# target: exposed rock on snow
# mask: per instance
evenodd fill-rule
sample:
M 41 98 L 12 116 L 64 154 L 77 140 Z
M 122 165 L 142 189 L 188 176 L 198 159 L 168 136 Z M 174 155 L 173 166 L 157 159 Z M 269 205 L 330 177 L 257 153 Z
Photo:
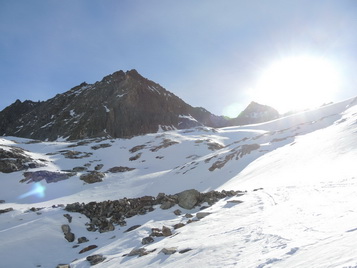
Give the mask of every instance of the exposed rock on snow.
M 162 228 L 162 232 L 163 236 L 167 237 L 172 235 L 171 229 L 169 227 L 163 226 Z
M 92 172 L 85 174 L 84 174 L 80 176 L 80 180 L 82 180 L 87 183 L 91 184 L 92 183 L 101 182 L 102 180 L 105 176 L 105 174 L 101 172 L 96 171 L 92 171 Z
M 117 173 L 131 171 L 135 169 L 136 168 L 132 168 L 120 166 L 115 166 L 117 167 L 113 167 L 108 170 L 108 172 L 113 173 Z
M 230 153 L 225 156 L 224 159 L 221 159 L 215 162 L 209 169 L 209 171 L 213 171 L 216 169 L 220 169 L 225 166 L 225 164 L 231 160 L 235 159 L 238 160 L 244 156 L 245 155 L 249 154 L 253 151 L 257 150 L 261 147 L 260 146 L 259 144 L 245 144 L 241 146 L 240 146 L 235 149 Z
M 44 166 L 44 163 L 40 163 L 41 162 L 36 161 L 26 154 L 26 153 L 23 149 L 16 147 L 11 147 L 5 146 L 3 147 L 7 149 L 0 148 L 0 172 L 7 173 L 15 172 L 16 171 L 25 170 L 31 168 L 35 168 L 39 167 Z M 42 160 L 42 162 L 46 161 Z
M 79 253 L 80 254 L 81 254 L 96 248 L 99 246 L 96 245 L 90 245 L 82 249 Z
M 198 203 L 200 198 L 200 194 L 197 190 L 193 189 L 189 190 L 187 190 L 177 194 L 178 198 L 178 205 L 183 208 L 186 209 L 191 209 Z
M 0 210 L 0 214 L 6 213 L 14 210 L 12 209 L 14 208 L 8 208 Z
M 154 242 L 154 239 L 150 236 L 143 238 L 141 243 L 144 245 L 149 244 Z
M 177 247 L 172 247 L 168 248 L 164 248 L 159 252 L 164 254 L 167 255 L 171 255 L 177 252 Z
M 75 240 L 75 236 L 71 231 L 71 229 L 69 225 L 65 224 L 61 226 L 61 228 L 64 234 L 65 238 L 68 242 L 73 242 Z
M 90 262 L 90 266 L 91 264 L 92 266 L 102 262 L 106 259 L 103 255 L 99 254 L 97 254 L 89 256 L 85 259 Z
M 76 174 L 72 173 L 66 173 L 54 172 L 43 170 L 39 171 L 31 172 L 27 172 L 23 173 L 24 177 L 26 177 L 19 182 L 25 182 L 29 183 L 34 182 L 39 182 L 43 180 L 44 180 L 48 183 L 54 183 L 60 181 L 65 180 Z
M 199 220 L 211 214 L 212 213 L 206 212 L 198 212 L 196 215 L 197 219 L 199 219 Z
M 78 238 L 77 242 L 78 240 L 78 244 L 84 243 L 90 241 L 85 237 L 81 237 L 79 238 Z
M 96 202 L 91 202 L 87 204 L 79 203 L 68 204 L 65 209 L 70 212 L 78 212 L 84 214 L 90 219 L 87 230 L 92 231 L 106 232 L 115 230 L 115 225 L 126 226 L 126 222 L 125 219 L 138 215 L 142 215 L 154 210 L 154 206 L 159 205 L 161 209 L 166 209 L 166 203 L 171 207 L 180 203 L 188 209 L 192 209 L 194 207 L 206 202 L 211 205 L 218 201 L 220 199 L 237 195 L 243 193 L 239 191 L 224 191 L 220 192 L 216 191 L 212 191 L 205 193 L 200 193 L 196 190 L 192 189 L 181 192 L 175 195 L 167 195 L 163 193 L 158 194 L 157 198 L 150 196 L 145 196 L 138 198 L 126 198 L 112 201 Z M 165 234 L 168 234 L 168 230 L 165 229 Z M 159 230 L 163 235 L 164 229 L 163 230 Z

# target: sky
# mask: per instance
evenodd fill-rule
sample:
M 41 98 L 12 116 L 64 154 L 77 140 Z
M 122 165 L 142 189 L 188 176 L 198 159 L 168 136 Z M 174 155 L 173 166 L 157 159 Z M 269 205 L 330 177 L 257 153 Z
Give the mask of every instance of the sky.
M 235 117 L 252 101 L 270 105 L 282 112 L 290 110 L 308 108 L 303 106 L 319 105 L 330 101 L 335 102 L 357 96 L 357 0 L 288 0 L 226 0 L 222 1 L 204 0 L 191 1 L 155 0 L 75 0 L 31 0 L 0 0 L 0 111 L 17 100 L 43 101 L 62 93 L 83 82 L 93 83 L 116 71 L 136 69 L 143 76 L 158 83 L 191 105 L 203 107 L 215 114 Z M 331 66 L 328 72 L 324 66 Z

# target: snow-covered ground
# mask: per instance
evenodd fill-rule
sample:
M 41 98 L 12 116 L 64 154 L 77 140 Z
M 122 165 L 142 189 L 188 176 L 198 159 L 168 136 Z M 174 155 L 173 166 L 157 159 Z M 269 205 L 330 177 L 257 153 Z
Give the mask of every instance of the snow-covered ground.
M 11 137 L 0 137 L 0 147 L 6 150 L 11 145 L 25 149 L 32 158 L 47 160 L 47 166 L 30 170 L 64 171 L 86 166 L 90 172 L 98 165 L 103 165 L 100 171 L 104 172 L 115 166 L 135 168 L 131 171 L 120 173 L 107 173 L 102 182 L 87 184 L 78 178 L 87 171 L 82 171 L 66 180 L 55 183 L 20 183 L 24 172 L 0 174 L 0 200 L 6 200 L 0 206 L 0 210 L 12 207 L 13 211 L 0 214 L 0 267 L 54 267 L 63 262 L 75 267 L 90 267 L 86 257 L 95 254 L 102 254 L 106 259 L 95 267 L 314 267 L 357 267 L 357 208 L 356 204 L 357 188 L 357 170 L 354 165 L 357 159 L 357 100 L 351 99 L 346 101 L 262 124 L 218 129 L 204 128 L 166 132 L 135 137 L 131 139 L 89 140 L 85 143 L 69 142 L 49 142 L 33 143 L 26 139 Z M 75 247 L 64 239 L 60 225 L 69 223 L 63 215 L 69 212 L 53 205 L 81 202 L 112 200 L 150 195 L 155 196 L 161 192 L 172 194 L 193 188 L 200 191 L 221 190 L 237 190 L 248 191 L 242 196 L 223 199 L 202 211 L 212 213 L 201 220 L 172 231 L 174 235 L 164 238 L 157 238 L 154 243 L 144 246 L 148 250 L 157 250 L 143 257 L 122 257 L 134 248 L 142 247 L 141 240 L 149 235 L 152 228 L 171 227 L 179 222 L 186 223 L 185 213 L 196 214 L 200 208 L 186 210 L 176 206 L 168 210 L 163 210 L 158 207 L 151 213 L 127 219 L 127 227 L 116 226 L 114 231 L 103 233 L 86 231 L 85 223 L 89 221 L 83 214 L 69 213 L 73 218 L 70 227 L 77 237 L 85 236 L 90 241 Z M 179 250 L 191 249 L 187 252 L 168 255 L 160 253 L 160 249 L 173 247 Z M 35 194 L 19 199 L 37 185 L 44 189 L 43 195 Z M 65 157 L 65 153 L 70 150 L 80 152 L 84 158 L 70 159 Z M 99 247 L 79 255 L 82 248 L 94 244 Z M 134 225 L 141 225 L 138 229 L 124 234 L 127 228 Z M 177 216 L 172 212 L 179 208 L 184 214 Z M 31 212 L 32 207 L 45 209 Z M 238 199 L 243 203 L 227 202 Z

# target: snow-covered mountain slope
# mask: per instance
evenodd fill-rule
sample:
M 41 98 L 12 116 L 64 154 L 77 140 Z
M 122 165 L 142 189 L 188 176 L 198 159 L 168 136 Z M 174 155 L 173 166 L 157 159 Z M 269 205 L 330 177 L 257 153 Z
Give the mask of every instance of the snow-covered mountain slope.
M 47 165 L 27 170 L 32 172 L 45 170 L 58 173 L 71 173 L 69 177 L 61 181 L 48 183 L 44 180 L 37 182 L 24 181 L 23 171 L 1 174 L 0 187 L 1 212 L 12 207 L 12 211 L 0 214 L 0 247 L 1 267 L 54 267 L 63 262 L 72 267 L 90 267 L 87 256 L 100 254 L 106 259 L 95 267 L 338 267 L 357 267 L 357 255 L 354 251 L 357 244 L 357 209 L 355 203 L 357 191 L 357 170 L 354 166 L 357 156 L 357 99 L 351 99 L 343 102 L 261 124 L 217 129 L 201 128 L 144 135 L 130 139 L 86 140 L 75 142 L 40 142 L 12 137 L 0 138 L 0 149 L 9 150 L 14 146 L 22 148 L 33 160 Z M 199 206 L 189 211 L 177 205 L 165 211 L 156 205 L 154 212 L 126 219 L 127 226 L 115 226 L 115 230 L 103 233 L 86 231 L 88 218 L 82 214 L 65 211 L 59 204 L 113 200 L 151 195 L 156 196 L 161 192 L 173 194 L 192 188 L 205 192 L 212 190 L 236 190 L 247 191 L 244 195 L 222 199 L 201 211 Z M 141 245 L 142 239 L 148 237 L 154 228 L 161 228 L 168 226 L 173 234 L 167 237 L 155 237 L 151 244 Z M 68 224 L 77 238 L 85 236 L 90 242 L 79 244 L 65 240 L 61 228 L 62 224 Z M 95 170 L 104 174 L 101 182 L 89 184 L 79 178 Z M 185 214 L 190 212 L 195 220 L 198 212 L 207 212 L 206 217 L 189 224 Z M 145 248 L 147 255 L 141 257 L 133 256 L 122 256 L 139 248 Z M 90 245 L 97 247 L 79 255 L 80 250 Z M 135 224 L 141 226 L 130 232 L 123 232 Z M 160 251 L 165 248 L 177 252 L 170 255 Z M 183 228 L 173 229 L 174 225 L 180 223 L 186 224 Z M 72 218 L 71 224 L 62 214 L 69 214 Z M 181 216 L 172 213 L 178 209 L 182 211 Z

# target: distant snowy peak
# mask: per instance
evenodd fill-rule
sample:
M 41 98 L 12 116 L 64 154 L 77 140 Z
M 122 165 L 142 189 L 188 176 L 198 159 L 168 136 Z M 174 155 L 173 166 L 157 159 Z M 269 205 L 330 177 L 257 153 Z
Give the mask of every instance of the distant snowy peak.
M 169 126 L 173 129 L 188 128 L 196 126 L 223 127 L 229 124 L 227 120 L 222 117 L 216 116 L 204 109 L 191 106 L 158 84 L 141 76 L 136 70 L 125 71 L 118 71 L 93 84 L 88 84 L 84 82 L 77 86 L 44 102 L 36 103 L 29 101 L 23 103 L 19 101 L 0 112 L 0 135 L 7 135 L 44 140 L 56 140 L 60 138 L 71 140 L 98 137 L 124 138 L 161 131 L 161 126 Z
M 269 106 L 260 104 L 253 101 L 246 107 L 246 109 L 242 112 L 240 113 L 238 117 L 234 119 L 234 122 L 238 125 L 242 125 L 258 123 L 264 122 L 276 119 L 280 117 L 279 112 L 273 108 Z

